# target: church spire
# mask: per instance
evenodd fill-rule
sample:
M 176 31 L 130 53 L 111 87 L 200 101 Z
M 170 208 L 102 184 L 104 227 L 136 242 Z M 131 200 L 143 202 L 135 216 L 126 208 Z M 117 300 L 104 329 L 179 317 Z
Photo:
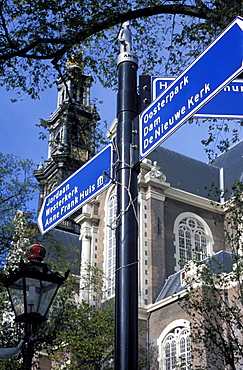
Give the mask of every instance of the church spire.
M 57 104 L 57 108 L 51 116 L 48 122 L 50 129 L 49 147 L 48 156 L 49 159 L 57 155 L 71 155 L 73 159 L 85 161 L 94 154 L 90 149 L 94 149 L 91 143 L 93 139 L 92 134 L 94 130 L 94 124 L 91 124 L 92 118 L 90 102 L 90 88 L 92 81 L 92 77 L 83 75 L 81 70 L 78 66 L 69 63 L 65 74 L 60 77 L 57 81 L 58 95 Z
M 53 190 L 68 177 L 84 164 L 89 158 L 93 156 L 95 147 L 94 134 L 96 126 L 95 116 L 90 105 L 90 90 L 92 78 L 83 74 L 81 69 L 76 65 L 68 63 L 65 74 L 60 77 L 57 81 L 57 88 L 58 92 L 57 101 L 57 108 L 51 115 L 47 122 L 50 134 L 49 136 L 48 157 L 44 164 L 35 171 L 35 176 L 40 185 L 39 209 L 41 207 L 44 197 Z

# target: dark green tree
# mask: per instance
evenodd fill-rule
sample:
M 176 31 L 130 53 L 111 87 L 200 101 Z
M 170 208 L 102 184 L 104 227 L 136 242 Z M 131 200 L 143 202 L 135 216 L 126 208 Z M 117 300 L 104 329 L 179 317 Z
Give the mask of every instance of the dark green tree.
M 0 153 L 0 276 L 3 272 L 3 266 L 5 265 L 7 254 L 11 253 L 12 249 L 18 249 L 18 244 L 17 242 L 20 238 L 25 239 L 36 234 L 36 231 L 28 220 L 30 217 L 30 202 L 34 197 L 37 192 L 37 187 L 33 175 L 34 165 L 32 161 L 28 160 L 23 160 L 13 155 Z M 0 348 L 16 347 L 20 341 L 19 332 L 19 328 L 14 323 L 14 315 L 11 309 L 9 298 L 5 289 L 0 282 L 0 320 L 1 324 L 0 335 Z M 0 359 L 0 370 L 20 369 L 22 365 L 17 358 L 8 360 Z M 17 258 L 13 257 L 11 264 L 12 266 L 19 261 L 20 253 Z M 27 211 L 28 217 L 25 216 Z
M 225 212 L 225 245 L 228 252 L 227 264 L 223 264 L 213 256 L 204 261 L 191 261 L 186 268 L 186 278 L 187 292 L 182 301 L 181 306 L 190 314 L 191 322 L 191 332 L 193 359 L 193 368 L 200 370 L 219 370 L 223 369 L 232 370 L 236 370 L 242 368 L 243 362 L 243 327 L 242 319 L 243 307 L 243 296 L 242 275 L 243 271 L 242 256 L 242 219 L 243 203 L 242 198 L 243 184 L 237 180 L 232 188 L 231 194 L 232 198 L 224 205 Z
M 57 369 L 58 369 L 61 363 L 64 369 L 80 369 L 80 368 L 89 370 L 108 369 L 112 369 L 113 360 L 114 334 L 114 316 L 113 307 L 102 309 L 98 309 L 91 305 L 83 301 L 78 307 L 67 311 L 67 317 L 64 323 L 64 328 L 58 334 L 54 344 L 56 344 L 56 349 L 51 356 L 58 362 Z
M 60 76 L 60 72 L 65 70 L 67 59 L 80 66 L 86 74 L 90 73 L 106 87 L 116 87 L 117 83 L 116 70 L 116 63 L 118 52 L 118 35 L 123 21 L 130 21 L 133 38 L 133 50 L 139 57 L 139 74 L 164 75 L 179 74 L 234 18 L 242 13 L 242 0 L 168 0 L 162 1 L 146 0 L 142 1 L 130 0 L 121 1 L 93 0 L 82 1 L 78 0 L 44 0 L 40 1 L 22 0 L 0 0 L 0 86 L 4 86 L 7 90 L 16 89 L 21 99 L 23 93 L 29 94 L 33 98 L 37 98 L 42 91 Z M 215 151 L 214 142 L 218 142 L 216 150 L 221 151 L 226 149 L 234 142 L 238 140 L 239 124 L 233 125 L 225 121 L 210 122 L 208 138 L 203 141 L 210 157 Z M 232 135 L 228 135 L 228 131 L 232 131 Z
M 14 322 L 14 315 L 12 311 L 8 295 L 5 289 L 0 282 L 0 342 L 0 348 L 11 348 L 16 347 L 19 343 L 19 329 Z M 0 370 L 17 370 L 22 368 L 22 364 L 17 355 L 17 357 L 12 358 L 8 360 L 0 358 Z
M 87 271 L 87 282 L 86 287 L 89 291 L 92 301 L 96 305 L 91 305 L 84 302 L 80 303 L 78 298 L 79 284 L 75 275 L 71 274 L 68 280 L 61 289 L 54 303 L 53 309 L 50 313 L 48 322 L 43 324 L 40 328 L 35 345 L 38 355 L 38 349 L 53 349 L 53 345 L 61 345 L 63 332 L 70 336 L 66 350 L 69 350 L 69 342 L 72 343 L 71 330 L 76 330 L 76 339 L 84 329 L 84 325 L 90 324 L 86 329 L 96 344 L 94 351 L 88 350 L 86 358 L 87 363 L 91 364 L 89 368 L 95 364 L 109 361 L 113 354 L 113 329 L 114 321 L 112 308 L 101 309 L 101 296 L 103 289 L 103 275 L 99 270 L 90 267 Z M 28 210 L 28 202 L 33 199 L 33 194 L 38 190 L 32 176 L 33 166 L 31 161 L 23 161 L 12 155 L 4 155 L 0 153 L 0 234 L 1 238 L 0 251 L 2 268 L 0 274 L 6 274 L 8 268 L 14 269 L 18 265 L 21 258 L 25 258 L 26 248 L 31 245 L 37 234 L 35 224 L 31 219 L 31 214 Z M 0 280 L 0 348 L 15 348 L 23 337 L 23 325 L 14 323 L 14 316 L 6 290 L 2 285 Z M 65 249 L 65 259 L 63 259 L 64 247 L 60 242 L 53 240 L 51 236 L 44 236 L 43 243 L 51 244 L 52 250 L 48 251 L 49 262 L 52 270 L 66 271 L 69 269 L 73 270 L 77 264 L 77 251 L 72 251 L 69 246 L 70 256 Z M 21 359 L 0 360 L 0 370 L 18 369 L 22 367 Z M 75 359 L 74 363 L 79 362 L 80 353 L 75 350 L 72 354 Z M 7 252 L 9 256 L 7 266 L 3 269 Z M 86 341 L 90 341 L 87 336 Z
M 161 63 L 166 62 L 165 70 L 171 68 L 175 71 L 179 70 L 181 60 L 188 61 L 200 52 L 211 40 L 216 34 L 238 15 L 242 14 L 242 0 L 213 0 L 209 1 L 197 0 L 186 1 L 182 0 L 152 1 L 148 0 L 142 1 L 99 1 L 89 0 L 82 2 L 78 0 L 47 0 L 34 2 L 29 0 L 16 1 L 2 0 L 0 4 L 0 30 L 1 34 L 0 53 L 0 75 L 1 83 L 8 89 L 15 87 L 22 89 L 33 97 L 47 85 L 51 83 L 51 70 L 49 61 L 56 63 L 61 60 L 71 59 L 96 74 L 103 83 L 110 86 L 114 80 L 114 72 L 116 67 L 117 47 L 117 37 L 122 21 L 132 21 L 133 29 L 134 51 L 139 54 L 141 71 L 148 73 L 162 68 Z M 168 51 L 166 57 L 160 53 L 163 49 Z
M 64 285 L 60 288 L 56 297 L 48 314 L 48 321 L 40 325 L 35 340 L 35 359 L 33 363 L 34 368 L 38 369 L 39 363 L 39 353 L 46 350 L 46 355 L 53 359 L 59 369 L 60 363 L 68 369 L 98 369 L 102 368 L 107 369 L 112 368 L 113 351 L 114 341 L 114 307 L 113 303 L 102 305 L 101 301 L 104 293 L 103 286 L 104 275 L 99 269 L 89 266 L 85 274 L 87 281 L 84 288 L 89 292 L 91 303 L 83 301 L 79 303 L 79 280 L 76 275 L 70 274 Z M 0 312 L 1 316 L 0 333 L 0 347 L 5 348 L 12 347 L 16 347 L 24 334 L 22 324 L 14 322 L 14 317 L 5 288 L 1 284 L 0 289 Z M 66 252 L 67 245 L 63 246 L 61 244 L 54 241 L 52 250 L 48 253 L 51 259 L 49 263 L 52 270 L 65 271 L 70 268 L 72 270 L 77 261 L 73 257 L 76 255 L 74 250 L 70 255 Z M 20 369 L 22 365 L 21 355 L 19 358 L 7 360 L 0 359 L 0 370 L 11 370 Z M 24 243 L 18 243 L 18 250 L 17 254 L 21 254 L 21 246 L 24 247 L 32 241 L 27 241 L 25 236 Z M 65 259 L 62 258 L 64 249 L 65 247 Z M 55 257 L 53 260 L 53 253 Z
M 16 231 L 18 235 L 17 238 L 24 237 L 23 230 L 25 230 L 26 234 L 34 232 L 29 227 L 28 221 L 22 217 L 24 212 L 26 213 L 29 209 L 31 201 L 37 193 L 37 185 L 33 176 L 34 165 L 32 161 L 28 160 L 23 160 L 13 155 L 0 153 L 0 264 L 1 266 L 6 256 L 6 252 L 10 249 L 12 244 L 15 241 Z
M 47 324 L 40 335 L 42 338 L 41 342 L 45 341 L 45 347 L 50 356 L 56 363 L 57 370 L 61 363 L 64 369 L 85 369 L 89 370 L 108 369 L 112 368 L 114 341 L 114 306 L 113 302 L 102 304 L 102 299 L 104 292 L 104 273 L 97 268 L 88 265 L 84 275 L 86 283 L 83 287 L 90 297 L 90 303 L 83 300 L 80 302 L 77 294 L 73 293 L 79 289 L 78 284 L 74 276 L 70 276 L 68 281 L 60 292 L 55 302 Z

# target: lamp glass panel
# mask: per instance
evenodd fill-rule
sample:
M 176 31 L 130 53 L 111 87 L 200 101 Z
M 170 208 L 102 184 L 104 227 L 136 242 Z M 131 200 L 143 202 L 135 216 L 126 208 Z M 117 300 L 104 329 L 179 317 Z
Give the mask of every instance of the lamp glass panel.
M 12 302 L 16 317 L 24 313 L 25 312 L 24 303 L 23 281 L 23 278 L 20 278 L 11 284 L 8 288 L 9 292 Z
M 45 316 L 52 300 L 56 293 L 59 286 L 57 283 L 50 282 L 42 280 L 39 280 L 31 278 L 26 278 L 26 289 L 27 309 L 27 313 L 37 313 L 41 315 L 41 316 Z

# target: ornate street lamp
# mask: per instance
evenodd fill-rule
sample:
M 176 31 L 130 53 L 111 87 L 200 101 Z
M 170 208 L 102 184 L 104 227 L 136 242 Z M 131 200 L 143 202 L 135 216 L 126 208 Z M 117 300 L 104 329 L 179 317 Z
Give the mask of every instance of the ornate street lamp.
M 45 248 L 37 242 L 30 247 L 27 254 L 28 264 L 21 260 L 19 268 L 5 275 L 2 280 L 5 287 L 7 288 L 15 315 L 15 321 L 24 323 L 25 327 L 25 332 L 24 343 L 22 348 L 23 360 L 23 369 L 30 370 L 34 353 L 34 339 L 37 333 L 38 326 L 47 319 L 46 315 L 54 299 L 59 287 L 67 278 L 70 271 L 66 272 L 64 277 L 56 272 L 52 272 L 47 264 L 42 262 L 45 255 Z

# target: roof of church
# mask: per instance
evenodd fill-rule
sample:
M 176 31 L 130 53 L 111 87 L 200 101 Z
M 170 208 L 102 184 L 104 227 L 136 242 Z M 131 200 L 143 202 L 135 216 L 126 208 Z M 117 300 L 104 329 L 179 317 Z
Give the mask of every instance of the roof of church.
M 225 189 L 226 189 L 230 190 L 235 180 L 238 180 L 243 181 L 243 140 L 242 140 L 230 148 L 225 152 L 219 155 L 216 159 L 212 161 L 212 164 L 220 168 L 224 167 Z
M 206 264 L 210 264 L 212 273 L 216 274 L 221 272 L 230 273 L 233 269 L 233 265 L 235 261 L 236 255 L 226 251 L 220 251 L 205 260 Z M 186 270 L 183 269 L 178 272 L 168 277 L 156 299 L 156 302 L 158 302 L 177 293 L 184 290 L 187 286 L 183 284 L 181 277 L 182 273 Z
M 224 168 L 224 189 L 230 190 L 235 180 L 243 181 L 243 140 L 242 140 L 225 152 L 220 155 L 210 163 L 205 163 L 165 148 L 161 147 L 156 148 L 148 157 L 152 162 L 156 161 L 161 171 L 165 174 L 167 182 L 173 187 L 190 193 L 217 201 L 220 200 L 213 193 L 209 194 L 207 189 L 211 188 L 213 183 L 217 189 L 220 189 L 220 168 Z
M 158 147 L 148 157 L 152 162 L 157 161 L 158 166 L 160 166 L 160 170 L 166 175 L 166 182 L 170 183 L 171 186 L 178 189 L 189 192 L 196 195 L 212 199 L 217 201 L 218 199 L 212 194 L 209 196 L 205 187 L 211 188 L 213 182 L 219 189 L 219 168 L 214 165 L 206 163 L 200 161 L 162 147 Z

